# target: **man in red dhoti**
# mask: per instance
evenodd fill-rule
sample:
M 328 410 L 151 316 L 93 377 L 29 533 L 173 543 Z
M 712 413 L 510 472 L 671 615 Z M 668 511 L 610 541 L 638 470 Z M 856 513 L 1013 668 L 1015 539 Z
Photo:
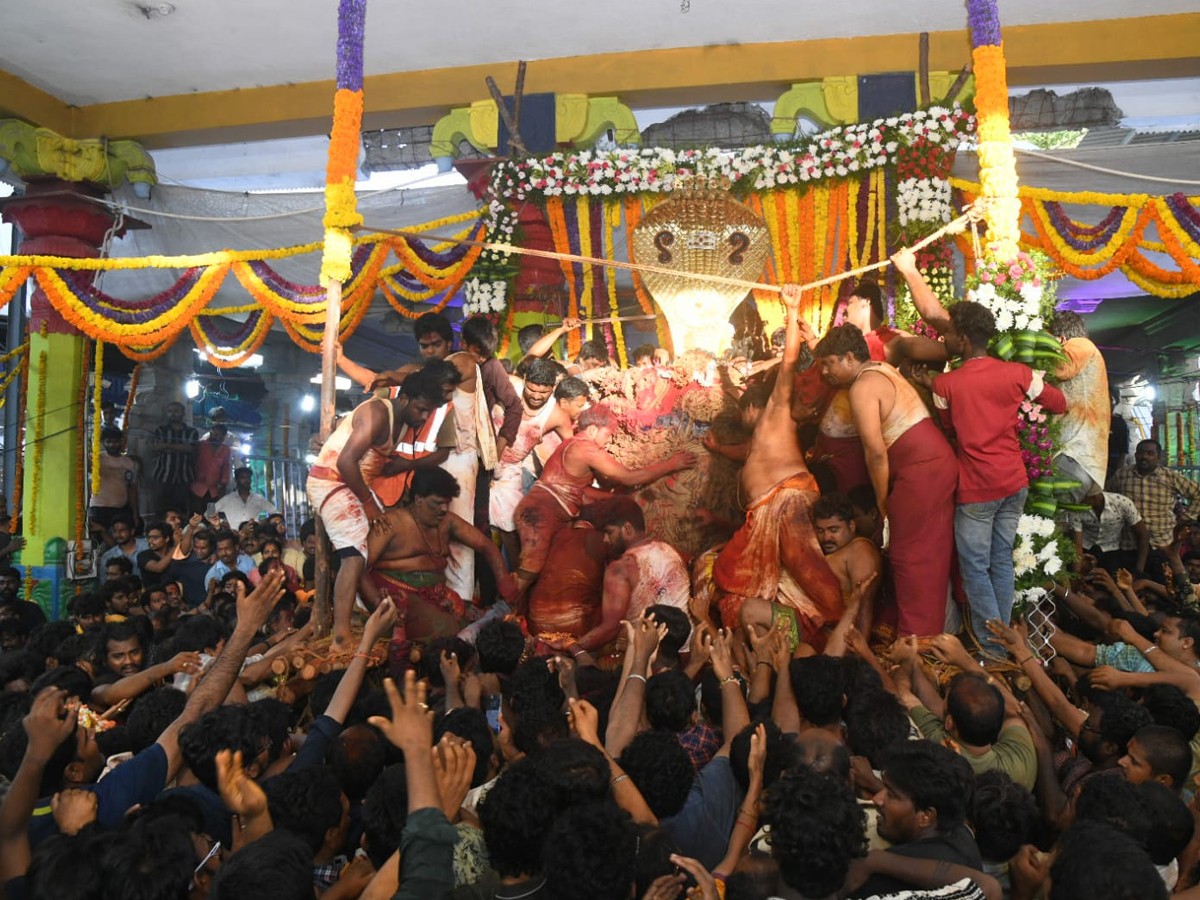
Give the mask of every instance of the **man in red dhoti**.
M 546 563 L 555 532 L 578 518 L 585 499 L 606 499 L 610 493 L 592 488 L 592 482 L 598 478 L 626 487 L 639 487 L 695 463 L 695 455 L 685 451 L 643 468 L 634 470 L 626 468 L 605 449 L 618 427 L 617 416 L 606 405 L 596 405 L 584 411 L 578 419 L 575 436 L 561 444 L 547 462 L 540 478 L 517 506 L 514 519 L 521 543 L 520 562 L 516 577 L 523 594 L 539 575 Z
M 407 647 L 409 641 L 453 636 L 469 623 L 475 610 L 445 582 L 452 543 L 459 543 L 482 555 L 493 571 L 502 597 L 515 600 L 515 581 L 509 573 L 497 548 L 478 528 L 448 510 L 451 502 L 461 489 L 452 475 L 441 468 L 415 470 L 409 486 L 407 502 L 385 513 L 385 527 L 374 531 L 368 539 L 367 568 L 363 593 L 375 604 L 386 594 L 395 602 L 398 614 L 392 647 Z
M 786 285 L 782 295 L 786 310 L 785 352 L 773 388 L 761 385 L 747 390 L 740 402 L 744 424 L 753 428 L 749 453 L 740 475 L 742 491 L 748 502 L 746 522 L 719 553 L 711 570 L 715 596 L 724 625 L 735 628 L 743 619 L 743 608 L 749 604 L 756 619 L 785 619 L 785 628 L 794 636 L 823 647 L 825 626 L 838 620 L 844 608 L 839 582 L 827 564 L 812 526 L 810 510 L 819 495 L 816 483 L 806 467 L 791 409 L 802 338 L 798 318 L 800 294 L 796 286 Z

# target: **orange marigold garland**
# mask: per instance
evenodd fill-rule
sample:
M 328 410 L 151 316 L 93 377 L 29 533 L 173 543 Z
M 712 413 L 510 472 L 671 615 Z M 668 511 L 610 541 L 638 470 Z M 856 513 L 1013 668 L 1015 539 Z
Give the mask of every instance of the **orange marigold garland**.
M 102 406 L 104 344 L 100 340 L 95 343 L 94 366 L 93 420 L 91 442 L 92 452 L 91 465 L 92 492 L 99 490 L 101 474 L 100 437 L 103 419 Z

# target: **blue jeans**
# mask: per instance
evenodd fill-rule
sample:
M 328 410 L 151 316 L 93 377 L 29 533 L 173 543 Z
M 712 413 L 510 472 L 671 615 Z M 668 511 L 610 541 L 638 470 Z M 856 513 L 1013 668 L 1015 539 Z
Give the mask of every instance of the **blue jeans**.
M 954 526 L 955 538 L 961 573 L 968 600 L 972 630 L 986 650 L 1000 650 L 986 628 L 986 620 L 997 618 L 1006 623 L 1010 620 L 1014 596 L 1013 544 L 1029 488 L 1022 488 L 1017 492 L 1000 500 L 956 505 Z

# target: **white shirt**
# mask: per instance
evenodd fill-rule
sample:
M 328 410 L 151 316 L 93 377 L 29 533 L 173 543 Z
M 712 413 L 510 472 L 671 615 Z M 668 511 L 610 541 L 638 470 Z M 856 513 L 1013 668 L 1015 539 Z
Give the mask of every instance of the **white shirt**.
M 232 528 L 236 529 L 245 521 L 257 521 L 261 513 L 272 514 L 278 511 L 264 496 L 251 492 L 244 502 L 236 490 L 221 498 L 216 504 L 216 510 L 218 514 L 224 514 L 228 520 Z
M 1068 515 L 1068 524 L 1082 534 L 1083 548 L 1088 549 L 1097 545 L 1101 551 L 1108 552 L 1120 549 L 1122 535 L 1126 528 L 1131 528 L 1142 520 L 1133 501 L 1121 494 L 1104 492 L 1105 506 L 1098 518 L 1092 510 L 1072 512 Z

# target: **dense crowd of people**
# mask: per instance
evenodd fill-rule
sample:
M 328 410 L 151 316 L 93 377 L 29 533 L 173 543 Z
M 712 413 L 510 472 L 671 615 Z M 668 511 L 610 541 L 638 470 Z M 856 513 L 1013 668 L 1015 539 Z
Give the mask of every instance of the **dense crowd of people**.
M 308 501 L 329 543 L 308 520 L 294 537 L 244 468 L 232 472 L 223 422 L 202 437 L 173 403 L 155 441 L 160 513 L 145 524 L 118 431 L 103 435 L 106 452 L 88 518 L 105 545 L 94 589 L 78 594 L 59 623 L 22 598 L 18 570 L 0 570 L 0 878 L 6 898 L 170 900 L 401 898 L 598 898 L 602 900 L 886 898 L 1104 900 L 1200 896 L 1200 611 L 1200 486 L 1165 467 L 1155 440 L 1138 443 L 1132 465 L 1108 471 L 1109 407 L 1103 361 L 1078 317 L 1061 312 L 1050 327 L 1063 343 L 1063 364 L 1047 374 L 988 356 L 995 320 L 971 301 L 941 308 L 904 251 L 895 260 L 937 341 L 889 328 L 877 286 L 856 285 L 838 326 L 814 335 L 789 286 L 781 345 L 769 359 L 728 361 L 728 429 L 638 468 L 621 463 L 610 442 L 679 398 L 653 348 L 638 349 L 626 408 L 589 400 L 608 353 L 593 343 L 573 362 L 552 358 L 554 342 L 578 323 L 521 332 L 524 357 L 511 375 L 496 354 L 496 329 L 483 317 L 465 320 L 459 334 L 437 313 L 414 322 L 422 361 L 375 373 L 339 354 L 339 366 L 371 394 L 324 441 L 308 479 Z M 1029 487 L 1016 428 L 1018 408 L 1031 402 L 1062 420 L 1056 466 L 1075 501 L 1062 522 L 1078 551 L 1034 621 L 1014 613 L 1013 544 Z M 737 461 L 742 516 L 712 525 L 712 545 L 687 554 L 648 528 L 643 488 L 694 468 L 703 452 Z M 322 652 L 338 665 L 279 686 L 287 660 L 313 652 L 315 558 L 332 555 L 332 633 Z

